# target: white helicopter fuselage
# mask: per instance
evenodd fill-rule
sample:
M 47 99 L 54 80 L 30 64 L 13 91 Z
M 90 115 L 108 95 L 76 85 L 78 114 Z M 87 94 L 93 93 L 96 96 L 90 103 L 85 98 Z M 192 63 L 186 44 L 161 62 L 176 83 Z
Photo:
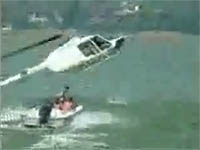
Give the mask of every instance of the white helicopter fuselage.
M 104 53 L 108 51 L 109 50 L 114 48 L 116 44 L 116 40 L 119 38 L 111 40 L 105 40 L 111 44 L 111 46 L 110 47 L 102 51 L 101 49 L 98 50 L 101 51 L 101 52 L 95 55 L 91 55 L 86 57 L 80 50 L 77 46 L 81 43 L 83 43 L 89 40 L 95 36 L 87 36 L 87 37 L 80 38 L 82 37 L 75 37 L 73 38 L 68 42 L 51 53 L 50 54 L 44 62 L 47 62 L 46 67 L 51 70 L 55 72 L 65 71 L 71 68 L 72 67 L 76 66 L 89 60 L 100 55 L 102 55 L 102 52 Z
M 17 74 L 13 76 L 11 76 L 4 80 L 0 82 L 0 87 L 8 84 L 15 81 L 22 79 L 22 78 L 47 68 L 48 69 L 54 72 L 60 72 L 67 71 L 74 67 L 84 67 L 84 65 L 88 66 L 88 65 L 96 63 L 101 62 L 101 57 L 102 55 L 105 59 L 102 60 L 107 60 L 112 55 L 114 55 L 119 52 L 118 50 L 122 45 L 123 41 L 127 37 L 123 36 L 109 40 L 106 39 L 99 35 L 90 35 L 92 36 L 80 37 L 74 37 L 69 41 L 52 52 L 49 55 L 46 59 L 37 65 L 34 66 L 26 69 L 20 73 Z

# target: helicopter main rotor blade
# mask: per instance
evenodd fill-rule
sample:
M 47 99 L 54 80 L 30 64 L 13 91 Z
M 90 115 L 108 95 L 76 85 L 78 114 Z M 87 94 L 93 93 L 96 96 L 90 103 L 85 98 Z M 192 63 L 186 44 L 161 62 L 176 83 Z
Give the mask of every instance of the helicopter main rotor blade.
M 17 50 L 6 54 L 1 57 L 1 60 L 5 59 L 9 57 L 11 57 L 15 55 L 19 54 L 28 50 L 29 49 L 42 45 L 51 41 L 53 41 L 62 37 L 64 35 L 62 34 L 57 34 L 47 39 L 42 40 L 38 42 L 37 42 L 25 47 L 17 49 Z

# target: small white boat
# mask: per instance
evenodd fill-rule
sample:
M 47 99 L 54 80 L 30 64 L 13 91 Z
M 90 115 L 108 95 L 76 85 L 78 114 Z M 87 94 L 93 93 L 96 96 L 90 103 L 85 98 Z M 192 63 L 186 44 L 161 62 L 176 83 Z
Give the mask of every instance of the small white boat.
M 123 2 L 121 5 L 121 9 L 114 12 L 114 15 L 118 17 L 124 17 L 133 16 L 137 13 L 142 9 L 142 5 L 137 5 L 131 2 Z
M 73 117 L 78 114 L 82 111 L 83 107 L 81 104 L 74 109 L 66 113 L 62 113 L 61 111 L 54 108 L 52 110 L 47 124 L 41 125 L 39 122 L 39 108 L 33 108 L 26 114 L 21 115 L 22 123 L 25 127 L 36 128 L 41 127 L 56 128 L 65 125 L 66 121 L 69 121 Z
M 10 77 L 5 80 L 0 82 L 0 87 L 6 85 L 10 83 L 18 80 L 22 78 L 35 73 L 44 69 L 48 69 L 54 72 L 59 72 L 68 71 L 74 68 L 87 68 L 94 64 L 104 61 L 119 53 L 120 52 L 119 50 L 124 42 L 126 37 L 124 36 L 120 36 L 120 37 L 109 40 L 99 35 L 89 35 L 91 36 L 79 37 L 74 37 L 66 43 L 59 47 L 55 50 L 49 54 L 49 55 L 44 61 L 37 65 L 30 68 L 25 69 L 25 70 L 18 74 Z
M 43 15 L 42 17 L 38 12 L 33 12 L 29 14 L 28 17 L 28 22 L 31 23 L 43 23 L 48 22 L 48 21 L 47 17 Z
M 2 31 L 11 31 L 12 29 L 12 25 L 10 24 L 6 25 L 2 25 Z

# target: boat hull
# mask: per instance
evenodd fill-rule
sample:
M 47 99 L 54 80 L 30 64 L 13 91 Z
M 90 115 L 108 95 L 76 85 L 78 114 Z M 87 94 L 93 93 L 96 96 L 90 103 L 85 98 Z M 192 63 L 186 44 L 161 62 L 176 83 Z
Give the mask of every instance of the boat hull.
M 70 120 L 72 120 L 74 116 L 79 114 L 82 111 L 83 107 L 84 106 L 80 105 L 76 107 L 76 109 L 65 114 L 61 114 L 57 115 L 51 113 L 51 116 L 49 120 L 48 119 L 48 123 L 44 124 L 41 125 L 39 122 L 39 110 L 37 109 L 32 109 L 30 113 L 26 115 L 23 115 L 21 116 L 23 125 L 26 127 L 33 128 L 39 128 L 43 127 L 52 128 L 57 128 L 63 126 L 68 122 L 70 122 Z

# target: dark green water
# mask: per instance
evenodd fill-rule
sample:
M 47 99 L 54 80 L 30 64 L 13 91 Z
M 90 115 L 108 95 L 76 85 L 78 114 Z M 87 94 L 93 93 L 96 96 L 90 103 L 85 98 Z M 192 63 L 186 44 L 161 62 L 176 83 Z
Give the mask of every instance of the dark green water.
M 46 28 L 50 27 L 57 28 L 75 28 L 87 30 L 92 31 L 96 31 L 117 32 L 121 32 L 125 31 L 130 32 L 135 32 L 147 30 L 158 30 L 177 31 L 194 34 L 199 34 L 199 0 L 178 0 L 172 1 L 164 0 L 154 1 L 156 0 L 133 1 L 131 0 L 129 1 L 135 4 L 142 5 L 143 7 L 142 11 L 138 14 L 134 16 L 128 17 L 124 17 L 123 22 L 118 22 L 116 16 L 114 15 L 116 11 L 122 10 L 119 4 L 125 1 L 89 0 L 85 1 L 77 0 L 72 1 L 67 0 L 57 1 L 52 0 L 50 1 L 17 0 L 13 1 L 2 0 L 2 22 L 6 24 L 12 23 L 14 28 L 19 29 L 42 28 Z M 31 12 L 35 12 L 39 13 L 39 16 L 46 16 L 49 20 L 43 24 L 37 23 L 32 23 L 28 22 L 28 16 Z M 58 22 L 56 17 L 57 15 L 63 18 L 63 22 L 61 23 Z
M 156 32 L 151 30 L 148 32 L 139 32 L 134 35 L 134 39 L 127 40 L 120 55 L 90 70 L 81 72 L 57 73 L 52 73 L 48 71 L 43 71 L 21 81 L 14 83 L 2 88 L 2 92 L 3 110 L 11 108 L 17 111 L 21 106 L 26 107 L 43 102 L 46 97 L 53 96 L 62 89 L 63 85 L 68 84 L 71 88 L 70 94 L 74 96 L 77 101 L 84 106 L 84 111 L 65 127 L 52 131 L 31 130 L 19 129 L 2 129 L 3 133 L 2 143 L 4 149 L 66 149 L 79 150 L 83 149 L 92 150 L 103 149 L 122 150 L 145 149 L 167 149 L 172 150 L 177 148 L 184 149 L 199 149 L 199 100 L 198 96 L 199 62 L 199 36 L 197 30 L 182 30 L 182 27 L 177 26 L 177 30 L 182 32 L 171 32 L 167 31 Z M 38 51 L 28 51 L 20 55 L 8 59 L 2 62 L 2 66 L 8 74 L 14 74 L 27 67 L 32 66 L 42 61 L 40 54 L 48 51 L 52 47 L 46 46 L 34 48 Z M 130 26 L 129 22 L 125 22 L 127 27 L 123 31 L 124 25 L 120 28 L 116 27 L 115 35 L 119 33 L 128 34 L 138 31 Z M 146 2 L 146 9 L 152 10 L 152 7 L 161 7 L 172 8 L 177 2 L 172 6 L 154 2 Z M 77 31 L 86 34 L 97 32 L 104 34 L 103 27 L 96 31 L 86 27 Z M 171 13 L 182 15 L 182 7 L 190 9 L 185 3 L 174 9 L 178 12 Z M 7 41 L 3 46 L 15 43 L 12 41 Z M 80 2 L 82 9 L 89 5 Z M 112 34 L 115 30 L 111 30 L 105 34 Z M 106 26 L 106 31 L 109 31 L 110 27 Z M 148 23 L 143 20 L 143 24 Z M 115 101 L 111 100 L 115 96 Z M 196 2 L 191 2 L 192 5 Z

